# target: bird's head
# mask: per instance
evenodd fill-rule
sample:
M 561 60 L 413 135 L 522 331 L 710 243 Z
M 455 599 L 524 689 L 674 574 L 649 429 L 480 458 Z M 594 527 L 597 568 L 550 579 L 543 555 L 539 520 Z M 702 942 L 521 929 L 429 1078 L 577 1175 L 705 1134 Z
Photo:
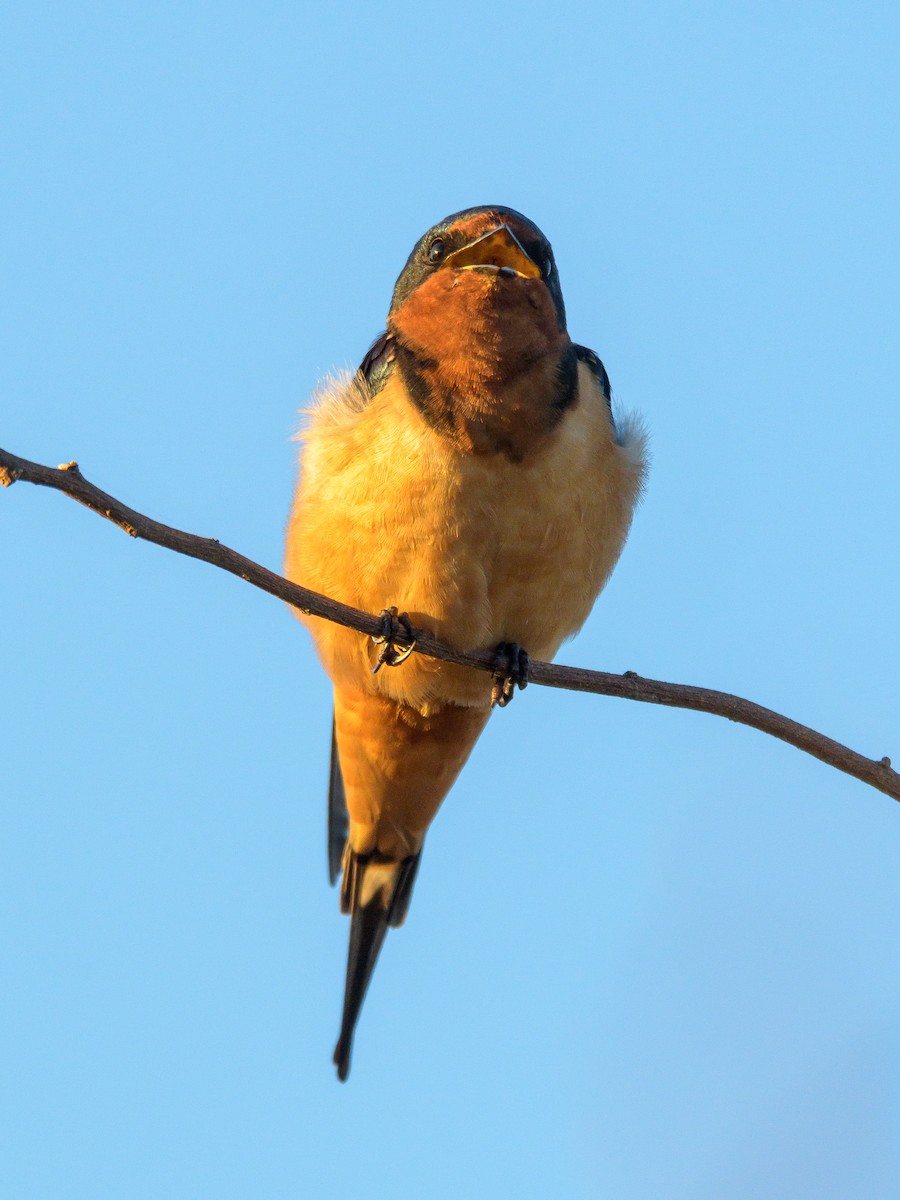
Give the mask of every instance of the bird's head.
M 540 229 L 520 213 L 502 206 L 481 206 L 454 214 L 430 228 L 415 246 L 395 286 L 387 327 L 396 342 L 421 360 L 444 367 L 449 383 L 475 361 L 492 371 L 498 379 L 549 354 L 558 356 L 560 346 L 567 341 L 565 312 L 552 249 Z

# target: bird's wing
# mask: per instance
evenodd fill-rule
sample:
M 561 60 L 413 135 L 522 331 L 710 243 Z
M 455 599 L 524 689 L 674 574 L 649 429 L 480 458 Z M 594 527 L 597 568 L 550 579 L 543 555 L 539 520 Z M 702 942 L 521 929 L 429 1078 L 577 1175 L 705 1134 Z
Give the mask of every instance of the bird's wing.
M 328 858 L 329 879 L 332 886 L 336 883 L 341 870 L 342 857 L 348 834 L 349 820 L 344 787 L 337 750 L 333 720 L 332 733 L 328 801 L 327 824 Z
M 585 363 L 597 380 L 609 406 L 611 404 L 611 386 L 609 377 L 603 364 L 598 355 L 587 347 L 575 344 L 574 348 L 579 361 Z
M 394 352 L 393 337 L 385 331 L 380 334 L 372 344 L 363 359 L 357 373 L 362 376 L 368 387 L 369 394 L 373 396 L 378 393 L 387 381 L 392 371 L 394 363 Z

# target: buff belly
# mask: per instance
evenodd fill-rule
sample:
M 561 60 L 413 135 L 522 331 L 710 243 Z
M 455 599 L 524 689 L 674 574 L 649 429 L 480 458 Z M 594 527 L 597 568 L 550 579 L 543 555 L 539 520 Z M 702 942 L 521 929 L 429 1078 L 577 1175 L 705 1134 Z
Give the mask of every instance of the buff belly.
M 365 407 L 328 410 L 307 432 L 301 485 L 288 534 L 286 573 L 297 582 L 371 613 L 395 604 L 417 626 L 461 649 L 487 649 L 502 641 L 519 642 L 534 658 L 552 658 L 563 640 L 579 629 L 622 550 L 640 483 L 641 467 L 616 443 L 606 405 L 583 367 L 579 400 L 543 445 L 522 463 L 499 456 L 462 455 L 413 412 L 401 388 L 390 384 Z M 306 618 L 327 671 L 337 685 L 381 693 L 425 713 L 446 703 L 487 707 L 490 690 L 489 676 L 414 655 L 401 668 L 370 674 L 374 651 L 369 638 L 315 618 Z

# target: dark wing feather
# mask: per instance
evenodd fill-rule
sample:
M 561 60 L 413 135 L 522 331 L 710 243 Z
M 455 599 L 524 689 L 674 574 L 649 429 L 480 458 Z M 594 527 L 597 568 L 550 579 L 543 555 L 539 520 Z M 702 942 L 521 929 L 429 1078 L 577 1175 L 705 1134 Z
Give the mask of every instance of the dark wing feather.
M 338 756 L 333 721 L 332 734 L 327 822 L 328 856 L 329 879 L 332 886 L 336 883 L 341 867 L 343 853 L 348 834 L 349 819 L 342 776 Z
M 364 378 L 369 389 L 371 396 L 377 394 L 386 383 L 392 371 L 394 362 L 394 348 L 392 335 L 382 332 L 371 345 L 358 369 L 358 374 Z
M 587 366 L 597 380 L 606 399 L 607 404 L 611 406 L 611 386 L 609 377 L 603 364 L 598 355 L 587 347 L 575 344 L 575 349 L 578 360 Z

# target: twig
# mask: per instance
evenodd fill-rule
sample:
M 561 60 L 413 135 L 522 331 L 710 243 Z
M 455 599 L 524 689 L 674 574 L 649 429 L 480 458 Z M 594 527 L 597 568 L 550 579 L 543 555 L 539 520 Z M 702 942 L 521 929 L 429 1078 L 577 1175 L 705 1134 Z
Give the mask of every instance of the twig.
M 621 675 L 530 660 L 529 681 L 541 685 L 711 713 L 757 729 L 782 740 L 900 801 L 900 775 L 892 769 L 890 758 L 870 759 L 787 717 L 742 698 L 727 693 L 644 678 L 630 671 Z M 213 539 L 186 533 L 155 521 L 131 509 L 87 481 L 73 461 L 56 469 L 24 460 L 0 449 L 0 484 L 7 487 L 19 480 L 61 491 L 137 537 L 222 568 L 305 612 L 374 636 L 382 632 L 382 619 L 294 584 Z M 439 642 L 423 630 L 413 629 L 416 653 L 489 672 L 495 670 L 495 655 L 486 651 L 459 652 Z M 405 635 L 398 630 L 397 645 L 408 645 Z

